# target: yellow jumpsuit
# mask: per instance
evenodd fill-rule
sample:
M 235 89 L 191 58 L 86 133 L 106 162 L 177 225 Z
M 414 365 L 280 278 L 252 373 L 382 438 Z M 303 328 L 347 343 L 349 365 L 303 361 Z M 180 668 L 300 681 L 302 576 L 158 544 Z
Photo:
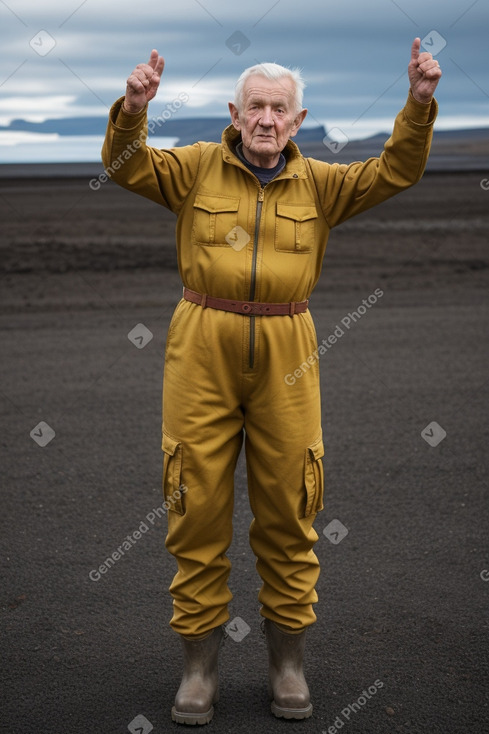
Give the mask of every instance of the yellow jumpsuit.
M 182 299 L 177 305 L 168 331 L 163 389 L 162 449 L 164 453 L 163 492 L 169 502 L 167 548 L 177 561 L 177 572 L 170 588 L 173 599 L 172 629 L 195 639 L 229 619 L 227 605 L 232 596 L 227 584 L 231 564 L 225 554 L 232 540 L 233 480 L 237 458 L 245 437 L 249 498 L 254 518 L 250 527 L 250 541 L 262 581 L 259 597 L 262 615 L 295 631 L 313 623 L 319 563 L 312 549 L 318 537 L 312 523 L 323 506 L 323 450 L 316 334 L 310 311 L 292 316 L 252 316 L 206 308 Z M 380 157 L 341 166 L 304 158 L 291 140 L 284 150 L 287 162 L 282 172 L 264 188 L 233 152 L 240 135 L 231 125 L 224 130 L 221 143 L 201 143 L 162 151 L 146 146 L 146 110 L 132 116 L 121 109 L 123 97 L 112 106 L 102 156 L 107 173 L 120 185 L 160 203 L 177 214 L 176 236 L 179 271 L 184 285 L 201 294 L 244 301 L 286 302 L 307 300 L 317 282 L 330 229 L 420 180 L 428 156 L 437 104 L 420 104 L 410 94 Z M 296 382 L 285 377 L 306 364 Z

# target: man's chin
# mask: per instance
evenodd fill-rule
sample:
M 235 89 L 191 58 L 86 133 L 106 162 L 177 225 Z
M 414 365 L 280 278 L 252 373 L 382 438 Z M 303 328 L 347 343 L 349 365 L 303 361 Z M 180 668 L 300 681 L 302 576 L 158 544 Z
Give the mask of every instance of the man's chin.
M 275 140 L 271 141 L 263 140 L 259 140 L 254 142 L 253 146 L 250 149 L 252 153 L 273 155 L 277 154 L 278 150 L 277 145 Z
M 246 158 L 251 162 L 255 162 L 255 165 L 267 167 L 274 166 L 280 152 L 278 149 L 276 140 L 270 141 L 268 142 L 264 140 L 260 142 L 255 139 L 250 148 L 243 147 L 243 152 Z

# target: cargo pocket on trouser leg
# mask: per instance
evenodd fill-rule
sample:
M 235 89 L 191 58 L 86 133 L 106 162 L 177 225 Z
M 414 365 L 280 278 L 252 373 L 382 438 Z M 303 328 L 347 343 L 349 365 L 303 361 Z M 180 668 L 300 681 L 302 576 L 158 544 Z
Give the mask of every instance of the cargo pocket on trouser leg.
M 181 515 L 185 514 L 184 497 L 186 490 L 182 483 L 182 457 L 183 451 L 182 444 L 163 432 L 162 443 L 162 449 L 164 453 L 163 466 L 163 476 L 162 481 L 164 497 L 168 511 L 173 511 Z
M 322 461 L 324 454 L 324 446 L 321 436 L 306 449 L 304 482 L 306 495 L 304 512 L 303 517 L 307 517 L 318 512 L 323 509 L 324 481 L 324 473 Z

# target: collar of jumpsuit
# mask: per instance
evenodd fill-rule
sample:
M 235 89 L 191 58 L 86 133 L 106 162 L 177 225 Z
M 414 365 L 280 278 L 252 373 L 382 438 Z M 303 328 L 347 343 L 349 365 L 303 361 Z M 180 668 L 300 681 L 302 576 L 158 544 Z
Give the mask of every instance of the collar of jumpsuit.
M 265 168 L 257 166 L 247 160 L 243 152 L 243 143 L 241 141 L 236 144 L 235 150 L 238 157 L 257 178 L 260 182 L 261 186 L 264 186 L 276 177 L 284 168 L 286 164 L 286 160 L 284 154 L 280 152 L 280 157 L 277 165 L 272 168 Z
M 308 178 L 304 159 L 297 145 L 290 138 L 281 154 L 285 162 L 283 168 L 272 178 L 290 178 L 298 179 Z M 242 158 L 238 153 L 237 148 L 242 141 L 240 132 L 236 130 L 234 126 L 230 124 L 223 130 L 221 138 L 223 160 L 229 163 L 234 163 L 237 165 L 245 165 L 248 170 L 252 171 L 252 164 Z M 264 171 L 269 171 L 273 169 L 261 169 Z M 260 169 L 260 167 L 254 167 Z

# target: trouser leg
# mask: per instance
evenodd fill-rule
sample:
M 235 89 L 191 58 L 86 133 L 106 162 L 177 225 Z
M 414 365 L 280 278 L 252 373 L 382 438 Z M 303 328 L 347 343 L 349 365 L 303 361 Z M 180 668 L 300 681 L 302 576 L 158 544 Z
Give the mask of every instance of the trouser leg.
M 257 558 L 256 568 L 263 582 L 258 597 L 262 605 L 262 615 L 275 622 L 294 629 L 301 629 L 317 620 L 312 606 L 317 600 L 315 587 L 319 574 L 319 562 L 312 548 L 319 537 L 313 526 L 317 510 L 323 508 L 319 498 L 322 492 L 320 470 L 312 468 L 312 462 L 317 464 L 318 460 L 307 457 L 309 449 L 301 446 L 299 451 L 289 453 L 285 462 L 279 460 L 274 464 L 262 456 L 263 446 L 256 450 L 249 441 L 247 447 L 247 459 L 250 502 L 254 518 L 250 527 L 250 544 Z M 304 481 L 306 470 L 316 475 L 310 488 L 314 496 L 309 514 L 305 514 L 307 490 Z M 305 467 L 310 461 L 311 469 Z
M 178 442 L 177 452 L 181 452 L 182 458 L 181 486 L 184 491 L 181 503 L 168 510 L 168 532 L 165 545 L 177 562 L 177 572 L 170 586 L 170 592 L 173 598 L 173 614 L 170 624 L 175 631 L 189 637 L 197 637 L 228 620 L 227 605 L 232 596 L 227 584 L 230 568 L 226 552 L 232 540 L 233 486 L 233 476 L 242 437 L 237 437 L 219 450 L 220 466 L 214 459 L 211 473 L 207 457 L 195 447 L 185 442 Z M 164 460 L 168 467 L 166 472 L 165 487 L 169 487 L 168 473 L 172 472 L 172 466 L 177 456 L 165 454 Z
M 293 385 L 284 380 L 316 347 L 315 331 L 309 313 L 293 319 L 295 323 L 279 321 L 283 333 L 277 344 L 278 333 L 266 319 L 260 337 L 260 380 L 256 380 L 245 407 L 246 451 L 250 502 L 254 517 L 250 529 L 250 543 L 257 558 L 257 569 L 263 581 L 259 596 L 262 605 L 261 614 L 274 622 L 297 630 L 313 623 L 317 619 L 312 606 L 317 600 L 315 586 L 319 573 L 319 562 L 312 549 L 318 537 L 313 525 L 317 513 L 323 506 L 323 472 L 321 458 L 324 453 L 322 439 L 318 364 L 312 364 Z M 273 364 L 273 370 L 266 369 L 267 364 Z
M 227 621 L 229 617 L 227 606 L 232 596 L 227 584 L 230 566 L 226 553 L 232 539 L 234 472 L 242 441 L 243 417 L 236 394 L 236 383 L 239 379 L 232 366 L 233 355 L 230 344 L 219 345 L 221 334 L 213 316 L 198 306 L 184 302 L 177 307 L 167 342 L 163 396 L 163 441 L 164 461 L 163 480 L 165 497 L 169 503 L 166 547 L 177 561 L 177 572 L 170 587 L 173 600 L 173 614 L 170 624 L 175 631 L 187 637 L 197 638 Z M 225 353 L 229 360 L 229 364 L 219 356 Z M 177 502 L 171 502 L 172 494 L 177 496 Z

